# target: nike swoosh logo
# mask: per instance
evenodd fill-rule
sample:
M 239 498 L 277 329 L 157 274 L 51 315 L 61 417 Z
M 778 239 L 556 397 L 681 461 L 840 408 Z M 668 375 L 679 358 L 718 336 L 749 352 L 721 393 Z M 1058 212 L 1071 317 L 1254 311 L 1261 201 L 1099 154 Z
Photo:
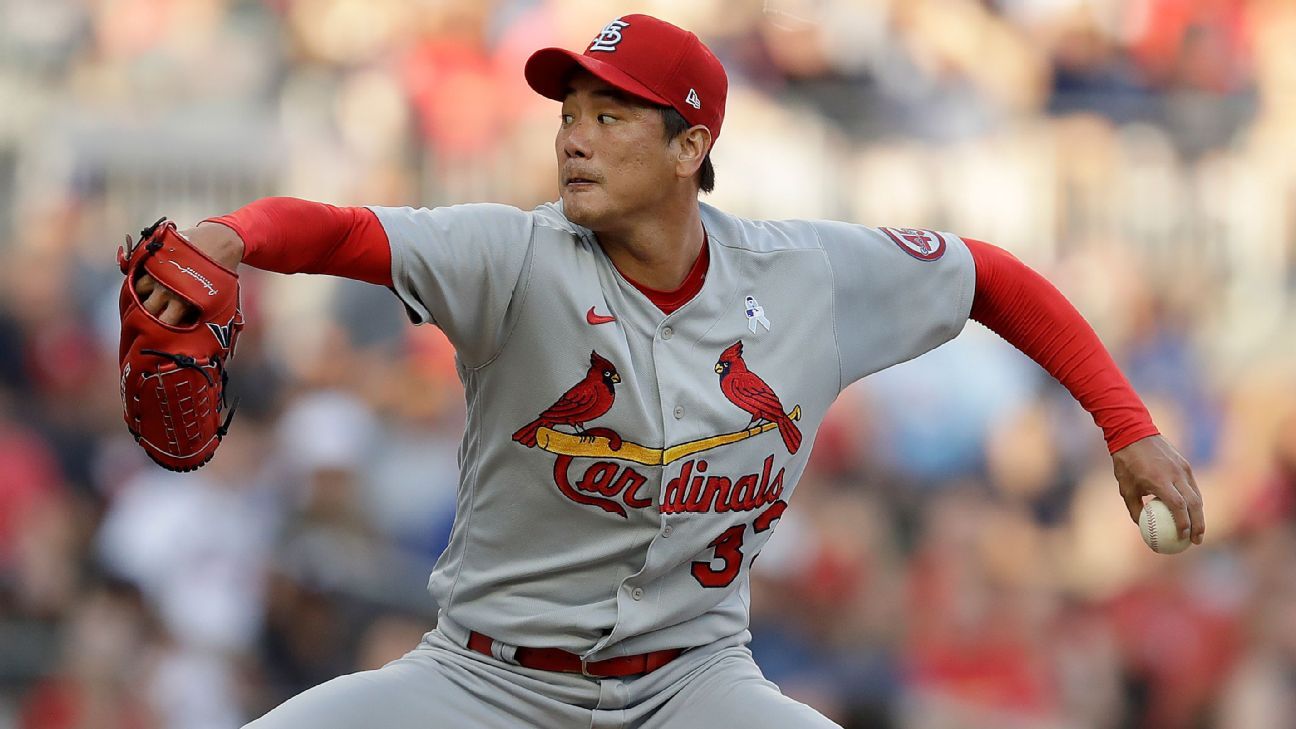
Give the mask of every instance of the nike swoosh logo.
M 587 322 L 591 325 L 596 325 L 608 323 L 616 321 L 615 316 L 610 316 L 600 315 L 595 313 L 595 307 L 592 306 L 587 313 L 586 318 Z

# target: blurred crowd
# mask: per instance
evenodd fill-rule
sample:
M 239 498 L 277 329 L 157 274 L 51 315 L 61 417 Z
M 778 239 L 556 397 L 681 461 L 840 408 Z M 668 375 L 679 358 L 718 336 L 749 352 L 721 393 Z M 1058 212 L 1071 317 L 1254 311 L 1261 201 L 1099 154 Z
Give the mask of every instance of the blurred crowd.
M 272 193 L 346 204 L 434 205 L 489 200 L 528 207 L 556 196 L 552 143 L 558 109 L 526 88 L 520 67 L 543 44 L 580 48 L 613 16 L 645 10 L 697 31 L 725 62 L 732 85 L 712 204 L 749 217 L 818 217 L 943 229 L 1001 244 L 1049 276 L 1094 324 L 1172 439 L 1194 463 L 1209 515 L 1206 544 L 1171 558 L 1150 553 L 1124 511 L 1098 429 L 1057 384 L 1004 343 L 973 323 L 956 342 L 847 389 L 823 426 L 809 471 L 753 575 L 753 650 L 770 679 L 848 728 L 1235 729 L 1296 727 L 1296 257 L 1296 3 L 1271 0 L 641 0 L 629 5 L 594 0 L 4 0 L 0 15 L 0 726 L 24 729 L 229 729 L 333 675 L 379 666 L 414 647 L 437 611 L 423 587 L 452 523 L 464 402 L 447 343 L 433 327 L 412 328 L 388 291 L 348 281 L 244 272 L 248 325 L 232 367 L 239 413 L 215 461 L 195 474 L 173 475 L 149 464 L 119 421 L 115 246 L 164 213 L 186 226 Z

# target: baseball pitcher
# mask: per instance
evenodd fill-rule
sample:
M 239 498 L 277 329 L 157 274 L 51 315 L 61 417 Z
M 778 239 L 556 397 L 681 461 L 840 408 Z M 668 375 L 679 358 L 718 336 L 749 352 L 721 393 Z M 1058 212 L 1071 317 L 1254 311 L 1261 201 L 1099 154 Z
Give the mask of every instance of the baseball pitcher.
M 251 725 L 257 729 L 466 727 L 767 729 L 835 726 L 764 678 L 748 650 L 749 568 L 790 504 L 825 412 L 843 388 L 871 373 L 911 359 L 955 337 L 972 317 L 1024 351 L 1066 386 L 1103 431 L 1122 496 L 1133 520 L 1147 495 L 1169 503 L 1179 529 L 1200 544 L 1205 528 L 1201 498 L 1187 463 L 1159 434 L 1145 408 L 1088 325 L 1054 287 L 1002 249 L 945 232 L 817 220 L 764 221 L 739 218 L 698 201 L 716 182 L 709 155 L 723 128 L 728 77 L 719 61 L 694 34 L 644 14 L 609 22 L 581 54 L 551 47 L 534 53 L 524 71 L 531 88 L 561 105 L 555 145 L 560 200 L 528 211 L 490 203 L 437 208 L 336 207 L 289 198 L 267 198 L 182 232 L 164 223 L 124 250 L 122 386 L 128 425 L 152 457 L 171 468 L 195 468 L 211 456 L 230 422 L 221 389 L 242 318 L 227 297 L 240 263 L 274 271 L 334 274 L 390 287 L 416 324 L 436 324 L 453 343 L 468 405 L 455 528 L 428 584 L 441 609 L 438 626 L 405 656 L 380 669 L 336 678 L 284 703 Z

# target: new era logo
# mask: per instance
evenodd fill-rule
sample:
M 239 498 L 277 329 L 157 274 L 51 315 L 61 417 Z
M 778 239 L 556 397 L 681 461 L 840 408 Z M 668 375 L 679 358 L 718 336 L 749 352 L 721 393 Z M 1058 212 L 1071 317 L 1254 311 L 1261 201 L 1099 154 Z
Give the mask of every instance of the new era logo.
M 593 51 L 614 52 L 617 46 L 623 39 L 623 35 L 620 31 L 630 25 L 619 18 L 609 23 L 598 35 L 592 42 L 588 51 Z
M 694 89 L 690 88 L 685 101 L 691 106 L 696 109 L 701 109 L 701 101 Z

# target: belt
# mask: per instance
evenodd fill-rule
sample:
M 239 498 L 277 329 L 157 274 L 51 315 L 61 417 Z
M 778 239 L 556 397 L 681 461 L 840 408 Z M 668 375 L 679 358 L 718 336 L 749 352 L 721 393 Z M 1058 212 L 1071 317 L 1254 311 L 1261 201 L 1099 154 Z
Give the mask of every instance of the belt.
M 579 655 L 554 648 L 539 648 L 517 647 L 513 662 L 527 668 L 549 671 L 575 673 L 597 678 L 616 678 L 649 673 L 669 663 L 683 653 L 684 649 L 669 649 L 629 656 L 616 657 L 598 661 L 588 662 Z M 471 630 L 467 645 L 469 649 L 489 656 L 498 658 L 492 650 L 494 640 L 488 636 Z

